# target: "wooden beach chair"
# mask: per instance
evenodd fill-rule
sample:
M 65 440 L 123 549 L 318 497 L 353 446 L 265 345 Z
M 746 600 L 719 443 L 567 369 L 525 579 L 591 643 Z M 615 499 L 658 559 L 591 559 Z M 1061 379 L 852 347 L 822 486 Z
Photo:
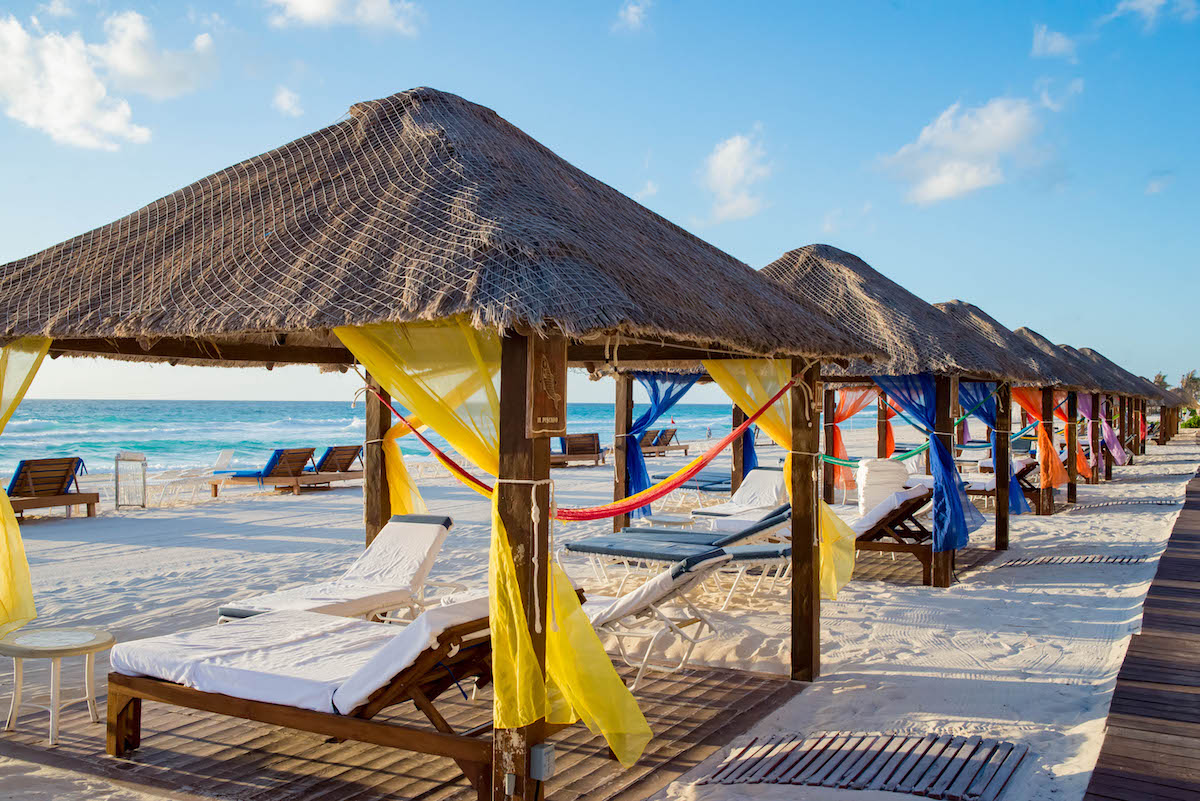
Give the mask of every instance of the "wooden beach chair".
M 564 438 L 564 451 L 559 453 L 551 452 L 551 467 L 567 466 L 572 463 L 590 461 L 594 465 L 605 464 L 606 450 L 601 447 L 598 433 L 588 433 L 586 434 L 569 434 Z
M 273 611 L 298 610 L 372 620 L 384 616 L 391 620 L 412 619 L 438 600 L 426 595 L 430 588 L 439 587 L 444 593 L 466 590 L 462 584 L 429 581 L 428 577 L 454 521 L 444 516 L 412 514 L 393 516 L 351 566 L 338 579 L 304 585 L 281 591 L 227 601 L 218 608 L 218 622 L 227 622 Z
M 141 745 L 141 703 L 151 701 L 314 733 L 339 740 L 352 740 L 454 759 L 480 798 L 491 798 L 492 749 L 490 724 L 459 732 L 454 730 L 435 706 L 439 695 L 472 678 L 480 685 L 490 681 L 491 642 L 488 630 L 487 597 L 431 609 L 405 627 L 307 612 L 274 612 L 225 625 L 117 644 L 111 655 L 113 670 L 108 676 L 107 753 L 123 758 Z M 410 701 L 430 720 L 431 728 L 376 720 L 383 710 Z
M 354 464 L 358 461 L 360 474 L 362 465 L 361 456 L 364 447 L 360 445 L 329 446 L 314 465 L 305 468 L 305 472 L 328 473 L 339 473 L 354 472 Z
M 933 490 L 923 485 L 893 493 L 864 516 L 849 525 L 856 535 L 856 551 L 868 551 L 912 554 L 922 564 L 922 578 L 925 585 L 932 586 L 933 580 L 932 569 L 933 563 L 932 532 L 916 519 L 917 513 L 932 500 Z
M 653 457 L 661 455 L 662 452 L 658 449 L 656 443 L 661 433 L 660 429 L 647 429 L 642 435 L 639 440 L 639 446 L 644 457 Z
M 7 490 L 13 509 L 22 519 L 26 510 L 65 506 L 69 518 L 73 506 L 85 505 L 87 517 L 95 517 L 99 494 L 79 491 L 77 476 L 84 468 L 83 460 L 78 457 L 23 460 L 19 462 Z
M 678 451 L 682 451 L 685 456 L 689 454 L 690 444 L 682 442 L 678 439 L 677 429 L 672 428 L 663 430 L 656 441 L 656 447 L 660 449 L 663 454 Z
M 306 467 L 313 457 L 316 448 L 304 448 L 284 449 L 280 448 L 274 451 L 264 467 L 259 470 L 244 470 L 225 473 L 219 472 L 209 481 L 213 498 L 218 497 L 221 486 L 238 485 L 256 485 L 262 487 L 269 485 L 277 489 L 291 490 L 293 494 L 299 495 L 302 487 L 315 483 L 320 485 L 321 481 L 302 480 Z

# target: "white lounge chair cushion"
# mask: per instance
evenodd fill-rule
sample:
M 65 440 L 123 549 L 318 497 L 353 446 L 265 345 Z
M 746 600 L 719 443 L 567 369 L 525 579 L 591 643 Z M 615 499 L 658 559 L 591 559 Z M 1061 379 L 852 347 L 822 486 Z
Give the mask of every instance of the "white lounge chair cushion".
M 860 535 L 872 529 L 885 517 L 907 501 L 925 494 L 927 490 L 924 486 L 920 486 L 907 489 L 903 489 L 893 493 L 875 506 L 866 514 L 849 525 L 856 535 Z
M 126 675 L 147 676 L 177 683 L 197 690 L 323 712 L 350 713 L 409 666 L 449 627 L 488 616 L 487 597 L 458 604 L 434 607 L 406 626 L 368 622 L 304 611 L 279 611 L 202 629 L 122 643 L 114 647 L 110 659 L 113 670 Z
M 1018 471 L 1027 465 L 1032 463 L 1036 463 L 1036 459 L 1025 456 L 1013 458 L 1014 471 Z M 978 469 L 983 470 L 987 469 L 989 470 L 993 469 L 994 461 L 992 457 L 988 457 L 978 462 Z
M 856 482 L 858 489 L 858 511 L 860 519 L 866 516 L 894 493 L 904 489 L 909 473 L 906 463 L 890 459 L 863 459 L 859 464 L 856 475 Z M 907 461 L 916 461 L 919 457 Z
M 760 510 L 764 513 L 787 502 L 784 471 L 758 468 L 749 472 L 728 502 L 695 510 L 693 514 L 700 516 L 722 516 Z
M 996 490 L 996 474 L 987 474 L 961 477 L 965 483 L 968 490 L 988 492 Z M 927 474 L 914 474 L 909 477 L 909 484 L 914 487 L 934 488 L 934 476 Z
M 280 611 L 191 631 L 120 643 L 113 648 L 110 659 L 113 670 L 126 675 L 145 676 L 177 683 L 197 690 L 323 712 L 335 712 L 334 693 L 375 655 L 385 643 L 402 634 L 405 628 L 304 611 Z
M 679 564 L 662 571 L 640 586 L 615 600 L 601 597 L 589 598 L 583 609 L 594 627 L 599 627 L 605 624 L 647 611 L 652 606 L 665 601 L 675 594 L 686 590 L 691 584 L 704 578 L 713 570 L 732 559 L 730 555 L 723 552 L 697 563 L 685 570 L 678 570 Z
M 312 610 L 334 615 L 361 616 L 378 610 L 402 607 L 418 596 L 439 554 L 448 532 L 448 527 L 437 523 L 423 523 L 393 519 L 387 523 L 372 542 L 339 579 L 306 585 L 244 599 L 229 599 L 223 606 L 252 611 L 271 611 L 291 609 Z

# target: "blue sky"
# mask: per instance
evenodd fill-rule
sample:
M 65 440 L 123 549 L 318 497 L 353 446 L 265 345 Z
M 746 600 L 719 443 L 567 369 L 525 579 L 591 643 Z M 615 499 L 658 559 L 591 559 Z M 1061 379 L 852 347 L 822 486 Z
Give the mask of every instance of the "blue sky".
M 665 0 L 592 0 L 583 3 L 407 2 L 400 0 L 258 0 L 205 4 L 53 0 L 5 5 L 0 23 L 0 185 L 18 190 L 0 193 L 0 262 L 26 255 L 128 212 L 190 181 L 338 120 L 352 103 L 423 84 L 458 93 L 495 110 L 570 161 L 757 268 L 794 246 L 823 241 L 853 252 L 930 302 L 958 297 L 975 303 L 1012 328 L 1028 324 L 1057 342 L 1093 347 L 1138 373 L 1167 372 L 1172 381 L 1195 364 L 1191 278 L 1197 275 L 1200 96 L 1200 11 L 1195 0 L 1111 0 L 1101 3 L 688 3 Z M 298 368 L 267 373 L 59 360 L 44 366 L 31 395 L 47 397 L 349 398 L 354 382 Z M 606 400 L 612 387 L 576 380 L 575 400 Z

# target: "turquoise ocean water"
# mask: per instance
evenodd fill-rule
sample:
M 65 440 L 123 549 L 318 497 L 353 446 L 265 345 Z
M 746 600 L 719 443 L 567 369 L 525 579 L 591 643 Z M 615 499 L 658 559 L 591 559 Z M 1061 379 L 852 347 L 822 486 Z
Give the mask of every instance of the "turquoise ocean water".
M 328 445 L 361 443 L 364 430 L 364 405 L 344 402 L 60 400 L 28 400 L 22 403 L 0 439 L 0 475 L 9 476 L 19 459 L 78 455 L 84 459 L 90 472 L 111 472 L 115 453 L 121 449 L 145 452 L 150 471 L 211 465 L 220 450 L 233 447 L 235 467 L 259 467 L 275 447 L 315 447 L 318 454 Z M 731 429 L 731 408 L 727 404 L 678 404 L 656 427 L 678 427 L 680 439 L 691 441 L 720 437 Z M 599 431 L 602 443 L 611 444 L 614 405 L 602 403 L 573 403 L 568 405 L 568 429 L 573 432 Z M 404 452 L 418 458 L 427 454 L 423 446 L 412 438 L 402 444 Z M 873 425 L 875 411 L 871 407 L 850 423 L 855 427 Z M 429 439 L 441 447 L 446 443 L 432 434 Z M 635 418 L 645 407 L 635 407 Z

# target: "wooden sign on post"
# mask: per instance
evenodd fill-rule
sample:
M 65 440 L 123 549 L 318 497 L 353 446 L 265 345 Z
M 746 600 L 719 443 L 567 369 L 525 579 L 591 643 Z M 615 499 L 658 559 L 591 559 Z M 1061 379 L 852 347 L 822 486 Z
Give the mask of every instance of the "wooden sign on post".
M 526 421 L 526 434 L 529 439 L 566 436 L 566 419 L 567 343 L 564 337 L 543 338 L 532 334 L 528 339 L 529 347 L 529 356 L 527 364 L 527 390 L 529 398 Z

